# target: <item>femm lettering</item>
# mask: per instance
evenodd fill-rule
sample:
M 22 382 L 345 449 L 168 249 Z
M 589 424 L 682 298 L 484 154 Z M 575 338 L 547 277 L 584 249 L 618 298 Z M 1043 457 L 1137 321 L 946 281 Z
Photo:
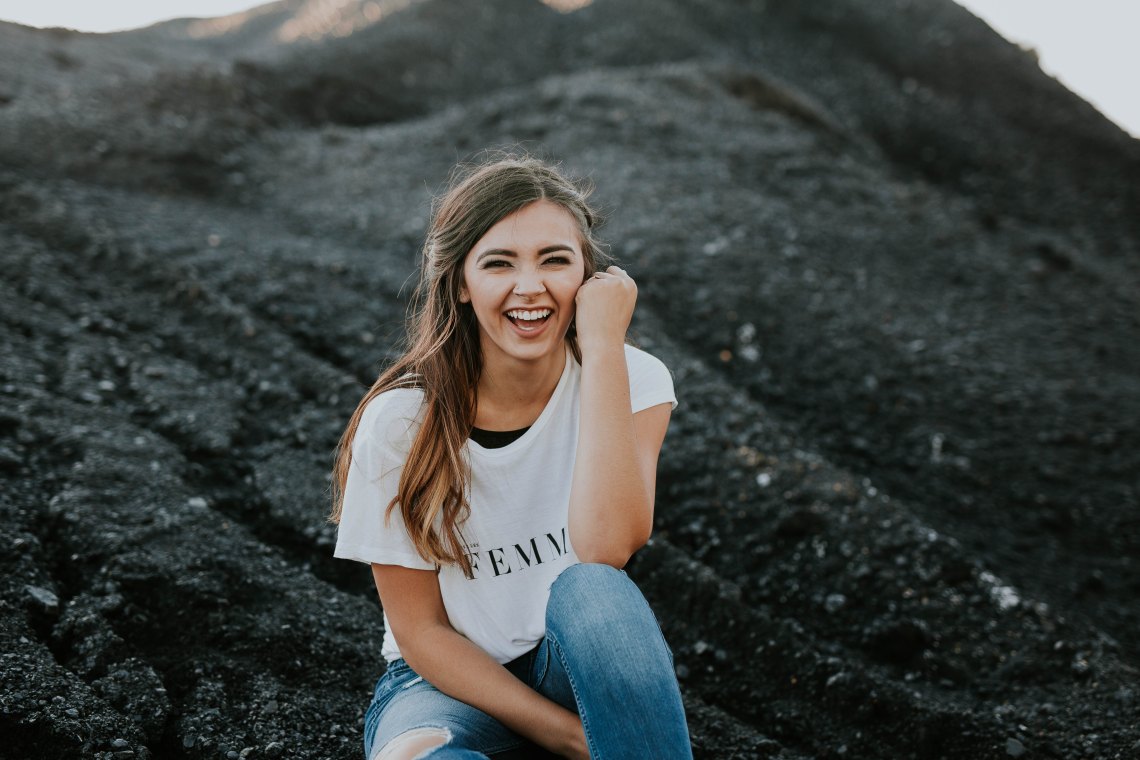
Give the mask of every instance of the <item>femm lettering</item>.
M 510 549 L 503 547 L 487 549 L 485 553 L 493 577 L 505 576 L 514 572 L 520 572 L 568 554 L 567 528 L 563 527 L 558 534 L 546 533 L 541 536 L 532 537 L 523 542 L 510 545 Z M 486 577 L 479 564 L 481 551 L 468 551 L 467 556 L 471 564 L 473 574 L 470 580 Z

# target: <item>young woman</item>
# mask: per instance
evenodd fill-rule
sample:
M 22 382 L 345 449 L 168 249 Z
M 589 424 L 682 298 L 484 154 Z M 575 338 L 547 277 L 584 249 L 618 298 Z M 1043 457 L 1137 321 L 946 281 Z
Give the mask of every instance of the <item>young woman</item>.
M 332 520 L 340 522 L 335 556 L 370 563 L 384 613 L 386 671 L 378 682 L 365 719 L 365 754 L 368 759 L 537 757 L 600 758 L 691 758 L 691 748 L 671 653 L 645 599 L 620 567 L 651 537 L 656 463 L 675 400 L 670 373 L 659 360 L 624 343 L 636 299 L 636 284 L 623 270 L 608 263 L 593 233 L 596 216 L 586 202 L 587 192 L 546 163 L 529 157 L 509 156 L 461 170 L 433 209 L 404 355 L 378 377 L 357 408 L 337 449 Z

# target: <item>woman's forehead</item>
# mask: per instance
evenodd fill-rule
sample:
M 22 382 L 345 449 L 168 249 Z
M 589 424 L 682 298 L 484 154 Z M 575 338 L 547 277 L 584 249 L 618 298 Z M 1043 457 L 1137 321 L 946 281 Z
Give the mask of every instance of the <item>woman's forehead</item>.
M 579 233 L 577 221 L 569 210 L 558 204 L 544 199 L 533 202 L 497 222 L 473 246 L 472 252 L 477 254 L 493 248 L 522 253 L 532 253 L 552 245 L 564 245 L 575 251 L 579 251 Z

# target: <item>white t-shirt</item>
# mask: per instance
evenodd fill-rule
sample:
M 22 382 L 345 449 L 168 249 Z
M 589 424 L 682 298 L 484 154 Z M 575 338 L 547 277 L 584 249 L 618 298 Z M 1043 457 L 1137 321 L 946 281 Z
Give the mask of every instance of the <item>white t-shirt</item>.
M 452 627 L 503 664 L 533 649 L 545 634 L 545 613 L 551 584 L 563 569 L 579 562 L 568 536 L 568 508 L 578 435 L 581 367 L 567 349 L 567 361 L 556 388 L 539 417 L 522 436 L 504 447 L 487 449 L 469 439 L 463 450 L 472 470 L 468 491 L 470 518 L 460 526 L 475 577 L 468 580 L 457 564 L 444 565 L 437 574 L 442 600 Z M 385 527 L 384 509 L 396 493 L 403 463 L 420 422 L 422 391 L 403 387 L 384 392 L 368 403 L 355 436 L 334 556 L 368 563 L 391 564 L 434 571 L 437 566 L 420 557 L 407 533 L 398 504 Z M 625 345 L 633 413 L 666 402 L 677 405 L 670 373 L 661 361 L 640 349 Z M 382 654 L 389 662 L 401 656 L 386 615 Z

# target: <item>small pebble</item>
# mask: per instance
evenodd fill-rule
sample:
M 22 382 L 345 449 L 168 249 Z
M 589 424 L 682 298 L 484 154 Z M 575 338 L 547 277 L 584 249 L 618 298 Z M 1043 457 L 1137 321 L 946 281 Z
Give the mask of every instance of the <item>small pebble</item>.
M 124 749 L 128 747 L 129 743 L 125 739 L 121 738 L 117 738 L 111 742 L 112 749 Z
M 42 611 L 51 614 L 58 612 L 59 606 L 59 600 L 57 595 L 49 590 L 41 587 L 30 585 L 26 585 L 25 591 Z
M 15 451 L 7 447 L 0 447 L 0 467 L 9 470 L 14 470 L 20 466 L 23 462 L 23 458 Z
M 1020 757 L 1026 752 L 1024 745 L 1018 740 L 1014 738 L 1009 738 L 1006 743 L 1006 754 L 1012 757 Z
M 65 714 L 72 719 L 77 719 L 81 716 L 78 710 L 74 708 L 70 708 L 65 711 Z

